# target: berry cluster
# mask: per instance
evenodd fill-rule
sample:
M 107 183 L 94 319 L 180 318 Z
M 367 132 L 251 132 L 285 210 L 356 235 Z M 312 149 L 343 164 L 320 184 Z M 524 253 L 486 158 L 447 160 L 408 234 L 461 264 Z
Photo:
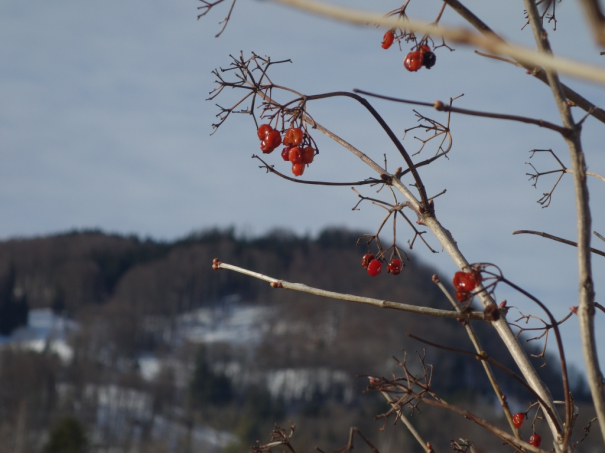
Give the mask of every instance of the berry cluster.
M 374 277 L 381 273 L 382 269 L 382 263 L 380 260 L 376 259 L 374 254 L 368 253 L 362 257 L 362 265 L 367 271 L 370 276 Z M 395 275 L 399 274 L 404 266 L 403 262 L 399 259 L 395 258 L 388 263 L 387 268 L 388 273 Z
M 435 54 L 431 51 L 429 45 L 423 44 L 425 45 L 420 46 L 419 50 L 408 53 L 404 61 L 404 67 L 409 71 L 416 72 L 423 66 L 429 69 L 434 66 L 436 62 L 436 58 Z
M 455 296 L 458 301 L 463 302 L 467 300 L 472 297 L 472 291 L 481 283 L 482 279 L 481 275 L 477 270 L 472 270 L 469 272 L 464 272 L 460 271 L 455 273 L 453 280 L 453 285 L 456 290 Z
M 296 128 L 292 127 L 285 132 L 283 139 L 284 146 L 281 155 L 284 161 L 288 161 L 292 163 L 292 173 L 296 176 L 301 176 L 304 172 L 305 166 L 313 162 L 315 155 L 315 150 L 310 146 L 306 146 L 305 133 L 301 128 Z M 258 129 L 257 134 L 261 142 L 261 149 L 265 154 L 269 154 L 282 143 L 282 139 L 280 133 L 268 124 L 263 124 Z
M 257 135 L 261 143 L 260 147 L 263 153 L 269 154 L 282 143 L 281 135 L 279 131 L 275 130 L 268 124 L 264 124 L 259 127 L 257 131 Z

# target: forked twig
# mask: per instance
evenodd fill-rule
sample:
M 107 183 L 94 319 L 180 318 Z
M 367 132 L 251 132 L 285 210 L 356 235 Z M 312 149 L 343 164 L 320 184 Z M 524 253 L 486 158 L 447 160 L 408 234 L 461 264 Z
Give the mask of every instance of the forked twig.
M 200 14 L 199 14 L 197 18 L 198 20 L 202 17 L 206 15 L 213 7 L 219 4 L 224 2 L 226 0 L 217 0 L 213 2 L 209 2 L 204 0 L 198 0 L 205 4 L 197 9 L 204 11 Z M 232 0 L 230 8 L 227 15 L 223 20 L 218 23 L 224 25 L 219 32 L 214 37 L 219 37 L 225 29 L 231 17 L 235 4 L 237 0 Z

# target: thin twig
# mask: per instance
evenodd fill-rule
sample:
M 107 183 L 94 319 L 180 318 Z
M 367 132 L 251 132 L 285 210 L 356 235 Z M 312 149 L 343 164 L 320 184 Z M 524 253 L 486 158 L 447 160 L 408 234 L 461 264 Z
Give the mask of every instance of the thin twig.
M 514 425 L 511 412 L 504 394 L 501 389 L 487 360 L 482 360 L 481 362 L 496 395 L 499 401 L 511 428 L 516 438 L 520 439 L 519 431 Z M 468 336 L 476 350 L 477 354 L 481 355 L 485 353 L 481 345 L 480 341 L 470 323 L 463 323 Z M 461 313 L 463 311 L 459 304 L 454 300 L 436 274 L 433 277 L 433 282 L 435 282 L 445 295 L 456 310 Z
M 566 420 L 564 426 L 563 438 L 562 440 L 563 450 L 567 449 L 567 445 L 571 432 L 571 428 L 573 416 L 573 407 L 571 399 L 571 395 L 566 361 L 561 334 L 556 320 L 548 308 L 537 298 L 502 276 L 501 275 L 499 280 L 520 292 L 537 304 L 547 315 L 550 321 L 555 334 L 560 360 L 560 365 L 562 374 L 563 390 L 565 397 Z M 551 410 L 550 407 L 544 406 L 542 410 Z
M 395 409 L 398 419 L 402 421 L 426 453 L 430 453 L 432 450 L 427 446 L 427 442 L 424 441 L 418 432 L 403 413 L 401 409 L 394 406 L 395 402 L 388 393 L 383 391 L 382 394 L 386 399 Z
M 603 176 L 593 172 L 586 171 L 585 173 L 587 176 L 591 176 L 601 180 L 601 181 L 605 182 L 605 177 L 603 177 Z M 565 172 L 571 174 L 575 173 L 572 171 L 574 170 L 569 169 L 565 169 Z
M 441 345 L 425 340 L 407 332 L 407 336 L 421 342 L 437 348 L 449 351 L 472 356 L 479 360 L 488 362 L 506 373 L 515 379 L 535 397 L 546 410 L 547 412 L 552 410 L 538 394 L 519 376 L 504 365 L 489 356 L 484 351 L 480 354 L 477 354 L 470 351 L 466 351 Z M 550 417 L 554 417 L 554 414 L 550 413 Z
M 563 135 L 569 134 L 568 130 L 562 127 L 546 121 L 521 116 L 486 112 L 465 109 L 449 106 L 440 101 L 436 101 L 431 103 L 409 100 L 387 96 L 377 94 L 358 89 L 352 91 L 365 95 L 395 102 L 410 104 L 415 105 L 430 106 L 439 111 L 452 112 L 466 115 L 514 121 L 535 125 L 556 131 Z
M 424 398 L 422 401 L 427 404 L 447 409 L 455 412 L 476 423 L 504 440 L 512 445 L 537 453 L 548 453 L 547 451 L 536 447 L 522 440 L 518 439 L 504 431 L 491 424 L 479 417 L 465 410 L 449 404 L 443 401 L 432 400 Z
M 257 155 L 253 155 L 252 158 L 255 158 L 261 161 L 264 165 L 258 168 L 265 168 L 269 172 L 274 174 L 282 178 L 296 183 L 313 185 L 332 186 L 353 186 L 366 185 L 379 184 L 384 183 L 384 181 L 372 178 L 367 179 L 362 181 L 348 182 L 336 182 L 314 181 L 301 180 L 287 176 L 280 172 L 275 170 L 274 166 L 268 164 Z
M 226 269 L 241 273 L 270 283 L 272 287 L 292 290 L 312 294 L 323 297 L 353 302 L 385 308 L 432 316 L 450 318 L 460 318 L 474 320 L 485 320 L 484 312 L 466 312 L 461 314 L 455 311 L 449 310 L 443 310 L 420 306 L 411 305 L 397 302 L 393 302 L 323 290 L 298 283 L 292 283 L 225 263 L 220 262 L 215 265 L 217 269 Z
M 576 247 L 578 246 L 576 242 L 565 239 L 555 236 L 549 234 L 544 232 L 540 232 L 531 230 L 517 230 L 512 233 L 513 235 L 522 234 L 531 234 L 540 236 L 559 242 Z M 605 252 L 593 248 L 589 248 L 591 252 L 601 256 L 605 256 Z

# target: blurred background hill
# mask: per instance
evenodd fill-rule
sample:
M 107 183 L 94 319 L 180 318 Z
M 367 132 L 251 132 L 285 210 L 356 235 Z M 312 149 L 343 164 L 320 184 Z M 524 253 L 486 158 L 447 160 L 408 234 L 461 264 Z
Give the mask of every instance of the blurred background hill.
M 448 309 L 450 305 L 430 279 L 434 271 L 420 263 L 413 254 L 400 276 L 384 274 L 372 279 L 359 264 L 364 250 L 354 247 L 360 233 L 332 227 L 309 239 L 280 229 L 256 238 L 239 238 L 232 229 L 203 230 L 169 243 L 91 231 L 77 231 L 45 237 L 8 240 L 0 244 L 0 450 L 20 453 L 44 451 L 154 452 L 245 451 L 257 440 L 267 441 L 274 422 L 286 427 L 290 420 L 298 426 L 294 441 L 301 451 L 311 451 L 317 446 L 326 451 L 345 445 L 349 427 L 358 426 L 383 453 L 393 450 L 421 451 L 403 427 L 386 424 L 372 419 L 387 410 L 382 396 L 364 392 L 368 384 L 365 375 L 388 376 L 401 372 L 392 357 L 417 362 L 416 351 L 423 355 L 423 345 L 406 337 L 407 331 L 437 343 L 468 350 L 473 349 L 462 326 L 457 322 L 331 300 L 289 291 L 271 289 L 268 284 L 236 273 L 210 269 L 213 258 L 283 279 L 330 290 L 413 304 Z M 428 347 L 425 362 L 434 365 L 432 387 L 442 398 L 479 414 L 499 426 L 506 426 L 480 363 L 471 358 Z M 487 449 L 500 443 L 463 418 L 426 407 L 411 420 L 439 450 L 448 450 L 450 439 L 461 434 Z M 531 398 L 511 377 L 495 371 L 514 411 L 525 410 Z M 488 353 L 516 371 L 515 366 L 487 324 L 474 323 Z M 555 394 L 561 386 L 556 358 L 548 358 L 540 372 Z M 576 374 L 573 380 L 575 403 L 581 407 L 588 397 L 582 379 Z M 591 414 L 582 410 L 574 438 L 579 436 Z

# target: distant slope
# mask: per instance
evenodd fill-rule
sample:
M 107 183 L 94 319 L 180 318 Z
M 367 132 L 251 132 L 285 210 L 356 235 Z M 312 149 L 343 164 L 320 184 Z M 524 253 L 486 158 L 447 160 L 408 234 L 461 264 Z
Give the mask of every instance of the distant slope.
M 412 354 L 424 346 L 404 336 L 409 332 L 438 343 L 470 350 L 472 346 L 460 324 L 452 320 L 438 319 L 330 300 L 284 290 L 274 290 L 266 283 L 232 272 L 211 270 L 211 261 L 215 258 L 279 278 L 331 290 L 420 305 L 450 309 L 449 304 L 431 280 L 433 270 L 425 266 L 412 254 L 400 276 L 385 274 L 370 278 L 360 265 L 360 259 L 365 250 L 354 243 L 362 234 L 340 229 L 326 229 L 316 239 L 302 238 L 283 231 L 273 231 L 264 236 L 250 239 L 237 238 L 232 229 L 201 231 L 171 243 L 142 240 L 134 236 L 107 235 L 98 231 L 75 232 L 40 238 L 11 240 L 0 243 L 0 275 L 16 269 L 16 288 L 26 295 L 30 308 L 55 307 L 80 320 L 89 307 L 101 307 L 105 314 L 117 320 L 108 327 L 121 342 L 116 353 L 132 356 L 161 346 L 162 338 L 151 338 L 144 322 L 152 316 L 174 320 L 178 314 L 200 307 L 211 307 L 231 295 L 238 294 L 245 303 L 275 305 L 277 312 L 272 328 L 267 332 L 255 362 L 259 367 L 272 368 L 315 366 L 329 366 L 356 374 L 388 372 L 392 354 L 401 357 L 404 348 Z M 427 353 L 428 362 L 436 364 L 435 388 L 450 394 L 471 392 L 475 395 L 490 395 L 491 391 L 479 363 L 471 359 L 431 348 Z M 487 350 L 514 370 L 514 365 L 487 324 L 475 323 Z M 542 373 L 555 392 L 561 385 L 553 359 Z M 502 384 L 507 392 L 524 394 L 508 376 L 501 376 Z

